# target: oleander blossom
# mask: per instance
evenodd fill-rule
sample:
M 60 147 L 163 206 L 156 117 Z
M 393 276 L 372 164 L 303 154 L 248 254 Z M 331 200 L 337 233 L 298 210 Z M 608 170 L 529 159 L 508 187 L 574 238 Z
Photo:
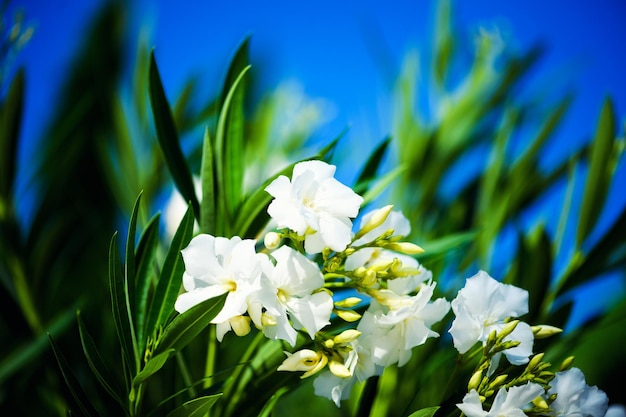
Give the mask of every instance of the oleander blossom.
M 595 386 L 590 386 L 586 384 L 585 377 L 582 371 L 576 367 L 563 372 L 557 372 L 554 379 L 550 383 L 551 387 L 547 395 L 557 394 L 556 398 L 551 404 L 552 416 L 573 416 L 596 417 L 604 417 L 608 408 L 608 398 L 604 392 Z
M 374 363 L 385 367 L 396 363 L 401 367 L 412 357 L 412 348 L 424 344 L 429 337 L 436 337 L 440 335 L 430 328 L 433 324 L 443 319 L 449 310 L 450 306 L 446 300 L 442 298 L 432 301 L 431 300 L 436 283 L 433 282 L 422 286 L 419 292 L 415 296 L 400 295 L 388 290 L 379 290 L 376 296 L 378 301 L 372 300 L 370 306 L 363 316 L 357 328 L 362 334 L 360 341 L 371 354 Z
M 486 343 L 490 333 L 494 330 L 500 332 L 505 326 L 505 319 L 525 315 L 528 311 L 528 292 L 515 286 L 501 283 L 492 278 L 485 271 L 481 271 L 472 277 L 467 279 L 465 287 L 458 291 L 457 297 L 452 301 L 452 307 L 455 317 L 449 332 L 452 336 L 455 348 L 462 354 L 466 352 L 478 342 Z M 527 323 L 519 322 L 514 331 L 503 340 L 507 341 L 520 341 L 519 345 L 503 352 L 511 364 L 520 365 L 528 362 L 528 358 L 532 355 L 534 336 L 530 327 Z M 497 357 L 493 362 L 497 364 Z
M 489 411 L 485 411 L 481 402 L 479 394 L 476 390 L 472 390 L 464 396 L 463 402 L 456 406 L 468 417 L 499 417 L 503 416 L 512 417 L 527 417 L 523 410 L 527 408 L 531 408 L 531 401 L 543 394 L 544 390 L 540 385 L 530 382 L 524 385 L 511 387 L 507 390 L 506 388 L 500 388 L 495 397 Z
M 190 243 L 182 252 L 185 269 L 183 276 L 183 285 L 185 292 L 179 295 L 175 303 L 175 310 L 181 313 L 206 300 L 223 294 L 228 293 L 223 308 L 211 322 L 217 324 L 217 339 L 222 340 L 224 334 L 233 328 L 230 321 L 239 317 L 246 313 L 248 307 L 247 300 L 249 295 L 261 289 L 262 262 L 270 262 L 265 255 L 255 253 L 255 241 L 248 239 L 244 240 L 236 236 L 230 239 L 204 234 L 200 234 L 192 239 Z
M 314 160 L 299 163 L 294 166 L 293 173 L 291 180 L 282 174 L 264 189 L 275 198 L 268 207 L 268 213 L 276 222 L 278 228 L 289 228 L 304 238 L 306 252 L 310 254 L 320 253 L 326 246 L 335 251 L 343 251 L 350 242 L 352 237 L 352 223 L 351 219 L 357 216 L 363 199 L 351 189 L 334 178 L 336 167 L 321 161 Z
M 333 301 L 330 294 L 320 290 L 324 284 L 324 279 L 318 266 L 300 253 L 287 246 L 282 246 L 271 254 L 277 264 L 265 263 L 261 280 L 261 289 L 249 297 L 249 313 L 256 326 L 270 339 L 282 339 L 294 346 L 296 341 L 297 329 L 304 329 L 312 339 L 317 332 L 330 323 L 330 318 L 333 307 Z

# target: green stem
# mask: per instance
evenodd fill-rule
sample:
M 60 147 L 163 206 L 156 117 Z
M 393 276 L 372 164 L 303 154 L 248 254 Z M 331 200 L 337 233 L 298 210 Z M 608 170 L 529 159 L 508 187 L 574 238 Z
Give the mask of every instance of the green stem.
M 216 326 L 211 325 L 209 329 L 209 336 L 205 369 L 205 381 L 202 386 L 206 389 L 210 387 L 212 383 L 212 377 L 215 373 L 215 366 L 217 355 L 217 343 Z
M 191 395 L 194 399 L 197 395 L 197 391 L 194 387 L 192 379 L 188 369 L 181 352 L 176 352 L 175 356 L 183 379 L 184 384 L 188 387 Z

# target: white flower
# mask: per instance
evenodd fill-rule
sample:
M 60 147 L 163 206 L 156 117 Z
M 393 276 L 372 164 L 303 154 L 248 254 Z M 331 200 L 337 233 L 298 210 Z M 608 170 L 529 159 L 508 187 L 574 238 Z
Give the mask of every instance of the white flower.
M 466 286 L 458 292 L 457 297 L 451 302 L 455 318 L 449 331 L 453 338 L 455 348 L 461 353 L 465 353 L 478 341 L 485 343 L 493 330 L 500 331 L 505 325 L 504 320 L 511 317 L 518 317 L 528 312 L 528 292 L 514 286 L 500 283 L 483 271 L 481 271 L 474 276 L 466 280 Z M 520 322 L 517 327 L 505 340 L 520 341 L 520 345 L 515 348 L 503 351 L 505 355 L 512 364 L 519 365 L 527 362 L 529 357 L 532 353 L 532 346 L 534 338 L 531 328 L 526 323 Z
M 276 221 L 279 228 L 288 228 L 305 237 L 305 249 L 308 253 L 312 254 L 321 252 L 325 246 L 335 251 L 343 251 L 350 242 L 352 235 L 351 229 L 352 225 L 350 218 L 356 217 L 363 199 L 351 189 L 338 181 L 334 177 L 335 167 L 324 162 L 315 160 L 298 163 L 294 166 L 292 180 L 284 176 L 280 176 L 264 189 L 275 198 L 268 207 L 268 214 Z
M 548 395 L 557 394 L 556 400 L 551 404 L 552 416 L 567 416 L 602 417 L 606 414 L 608 407 L 608 398 L 604 392 L 595 386 L 591 387 L 586 384 L 585 378 L 583 372 L 577 368 L 572 368 L 563 372 L 558 372 L 552 381 Z
M 344 365 L 350 372 L 350 376 L 345 378 L 340 377 L 334 374 L 330 371 L 325 371 L 315 379 L 314 384 L 315 394 L 330 399 L 339 407 L 340 401 L 349 397 L 351 389 L 355 382 L 363 382 L 372 376 L 382 374 L 383 367 L 377 365 L 372 361 L 371 354 L 358 340 L 351 341 L 351 349 L 344 353 Z
M 620 404 L 614 404 L 610 406 L 609 406 L 606 413 L 604 417 L 626 417 L 626 408 L 624 405 Z
M 188 207 L 188 203 L 182 196 L 176 187 L 174 187 L 170 196 L 164 207 L 164 214 L 163 216 L 165 224 L 166 235 L 171 239 L 174 235 L 180 224 Z M 200 178 L 193 176 L 194 189 L 197 197 L 201 202 L 202 196 L 202 184 Z M 196 221 L 194 224 L 194 231 L 198 231 L 200 229 Z
M 179 295 L 175 304 L 175 310 L 181 313 L 206 300 L 228 292 L 224 306 L 211 323 L 221 323 L 220 332 L 221 336 L 233 326 L 224 322 L 244 314 L 248 308 L 247 299 L 248 295 L 260 289 L 260 280 L 263 262 L 269 262 L 266 256 L 255 253 L 255 240 L 243 240 L 236 236 L 230 239 L 203 234 L 193 238 L 188 247 L 181 251 L 185 266 L 185 271 L 183 275 L 183 285 L 186 292 Z
M 463 402 L 456 406 L 468 417 L 527 417 L 522 408 L 528 407 L 529 403 L 540 395 L 544 393 L 544 389 L 540 385 L 533 383 L 528 383 L 525 385 L 512 387 L 507 391 L 504 387 L 498 391 L 491 407 L 488 412 L 484 410 L 478 394 L 476 390 L 472 390 L 464 396 Z
M 264 273 L 261 279 L 262 289 L 250 297 L 249 304 L 249 313 L 256 326 L 261 329 L 268 338 L 285 340 L 294 346 L 296 341 L 296 329 L 305 329 L 312 339 L 317 331 L 329 324 L 333 306 L 333 301 L 331 295 L 324 291 L 317 292 L 324 284 L 324 279 L 317 265 L 298 252 L 287 246 L 282 246 L 271 254 L 276 262 L 275 267 L 270 263 L 264 265 Z
M 360 341 L 372 354 L 374 363 L 383 366 L 388 366 L 395 363 L 402 367 L 412 356 L 412 348 L 424 344 L 429 337 L 436 337 L 440 336 L 429 327 L 442 319 L 448 313 L 450 307 L 449 303 L 443 298 L 430 302 L 436 282 L 422 286 L 417 295 L 413 296 L 399 295 L 387 290 L 378 291 L 377 296 L 378 301 L 373 301 L 368 309 L 364 314 L 357 328 L 362 334 Z

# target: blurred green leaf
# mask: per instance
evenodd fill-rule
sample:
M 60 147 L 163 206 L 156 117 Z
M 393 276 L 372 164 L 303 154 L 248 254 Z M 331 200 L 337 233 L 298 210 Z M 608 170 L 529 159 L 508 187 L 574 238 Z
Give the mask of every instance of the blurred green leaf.
M 177 130 L 175 125 L 170 106 L 167 100 L 153 50 L 150 57 L 149 76 L 149 85 L 150 99 L 156 132 L 164 157 L 173 179 L 180 193 L 186 201 L 191 201 L 195 213 L 200 213 L 198 199 L 196 195 L 191 173 L 187 162 L 181 148 Z
M 117 239 L 117 233 L 115 233 L 111 240 L 109 254 L 109 280 L 113 317 L 125 364 L 129 373 L 134 373 L 138 365 L 136 362 L 135 348 L 131 334 L 131 327 L 130 318 L 128 314 L 126 299 L 127 292 L 125 288 L 124 278 L 118 250 Z
M 53 352 L 58 364 L 65 382 L 74 400 L 85 416 L 90 417 L 95 417 L 100 415 L 92 403 L 91 399 L 86 395 L 79 382 L 71 369 L 67 360 L 60 350 L 52 335 L 48 333 L 48 335 Z
M 166 326 L 157 342 L 158 344 L 154 352 L 157 355 L 170 349 L 179 351 L 191 341 L 203 330 L 210 324 L 210 322 L 221 310 L 227 297 L 228 293 L 221 295 L 221 296 L 209 299 L 176 316 L 171 323 Z
M 461 232 L 463 233 L 450 234 L 444 237 L 434 240 L 426 242 L 421 242 L 420 246 L 426 251 L 416 256 L 416 259 L 421 262 L 430 262 L 438 258 L 445 256 L 453 251 L 460 249 L 474 240 L 477 236 L 477 232 Z
M 215 156 L 213 146 L 208 127 L 206 127 L 204 135 L 201 168 L 201 174 L 202 200 L 200 204 L 200 229 L 202 233 L 216 235 L 218 226 L 217 217 L 218 202 L 216 196 L 216 189 L 215 166 L 214 160 Z
M 221 396 L 221 394 L 216 394 L 216 395 L 200 397 L 187 402 L 183 404 L 168 414 L 167 417 L 201 417 L 207 414 L 215 403 Z
M 78 324 L 80 337 L 84 353 L 87 359 L 90 368 L 102 386 L 123 409 L 125 406 L 125 401 L 122 400 L 123 396 L 122 392 L 113 375 L 102 359 L 100 354 L 92 337 L 87 330 L 81 317 L 80 312 L 76 314 Z
M 134 313 L 136 324 L 137 342 L 140 352 L 145 350 L 146 338 L 146 322 L 148 311 L 148 303 L 150 292 L 156 279 L 156 254 L 159 242 L 158 233 L 160 215 L 156 214 L 148 223 L 145 229 L 141 235 L 137 247 L 135 257 L 138 263 L 136 277 L 136 306 Z
M 164 262 L 154 295 L 150 306 L 146 328 L 148 338 L 154 334 L 160 326 L 164 325 L 167 320 L 172 313 L 176 298 L 180 290 L 184 268 L 181 252 L 189 243 L 193 234 L 194 220 L 192 204 L 189 204 L 188 208 L 173 238 L 165 258 Z
M 592 231 L 603 208 L 602 202 L 604 202 L 610 186 L 613 173 L 614 165 L 610 163 L 612 159 L 611 154 L 614 148 L 613 143 L 615 139 L 615 116 L 611 99 L 606 99 L 603 106 L 594 139 L 592 145 L 586 184 L 580 212 L 576 238 L 576 246 L 580 247 L 585 239 Z
M 415 412 L 409 415 L 409 417 L 433 417 L 437 411 L 440 407 L 438 406 L 434 406 L 436 407 L 431 407 L 422 409 Z
M 232 85 L 224 101 L 218 121 L 215 146 L 217 180 L 219 188 L 218 201 L 222 208 L 221 213 L 224 217 L 223 223 L 228 228 L 241 197 L 243 173 L 243 150 L 242 135 L 243 126 L 241 122 L 242 112 L 237 106 L 242 106 L 241 98 L 237 92 L 239 87 L 250 66 L 246 66 L 241 72 Z M 231 118 L 229 114 L 233 105 L 237 114 Z M 225 230 L 226 234 L 230 234 L 230 230 Z
M 8 198 L 11 192 L 15 178 L 16 170 L 18 140 L 23 108 L 24 84 L 24 74 L 23 70 L 19 70 L 10 85 L 7 96 L 4 102 L 0 103 L 0 198 Z M 0 211 L 2 203 L 4 202 L 0 201 Z
M 388 136 L 379 144 L 369 156 L 358 177 L 353 188 L 357 194 L 362 195 L 367 192 L 368 186 L 376 177 L 377 172 L 388 149 L 391 142 L 391 137 Z

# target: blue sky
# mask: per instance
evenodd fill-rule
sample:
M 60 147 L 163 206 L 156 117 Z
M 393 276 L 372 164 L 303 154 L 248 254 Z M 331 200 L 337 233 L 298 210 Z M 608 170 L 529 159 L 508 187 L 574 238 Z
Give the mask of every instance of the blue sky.
M 335 118 L 326 131 L 330 139 L 347 125 L 351 125 L 350 138 L 356 141 L 363 137 L 374 142 L 390 133 L 392 124 L 388 104 L 393 78 L 399 73 L 404 55 L 412 49 L 428 50 L 436 2 L 391 0 L 384 3 L 371 0 L 292 2 L 281 0 L 258 2 L 249 1 L 223 2 L 201 0 L 173 1 L 133 1 L 129 14 L 131 46 L 136 40 L 137 33 L 143 33 L 154 48 L 166 89 L 174 97 L 192 74 L 200 76 L 200 87 L 210 97 L 218 92 L 229 58 L 246 35 L 251 35 L 251 59 L 261 88 L 270 88 L 287 79 L 298 80 L 308 96 L 323 98 L 333 103 L 336 110 Z M 585 140 L 593 134 L 603 100 L 609 95 L 613 98 L 622 126 L 626 109 L 626 56 L 623 52 L 623 42 L 626 38 L 626 4 L 625 0 L 581 1 L 526 1 L 468 0 L 453 2 L 454 18 L 461 33 L 468 37 L 480 27 L 498 27 L 510 47 L 522 51 L 541 40 L 547 51 L 532 75 L 537 87 L 558 90 L 574 89 L 575 101 L 558 133 L 559 142 L 549 153 Z M 32 174 L 30 162 L 37 151 L 37 140 L 44 130 L 82 33 L 104 0 L 13 0 L 11 9 L 22 8 L 36 29 L 34 37 L 18 57 L 18 65 L 25 66 L 27 79 L 26 107 L 18 162 L 21 175 Z

